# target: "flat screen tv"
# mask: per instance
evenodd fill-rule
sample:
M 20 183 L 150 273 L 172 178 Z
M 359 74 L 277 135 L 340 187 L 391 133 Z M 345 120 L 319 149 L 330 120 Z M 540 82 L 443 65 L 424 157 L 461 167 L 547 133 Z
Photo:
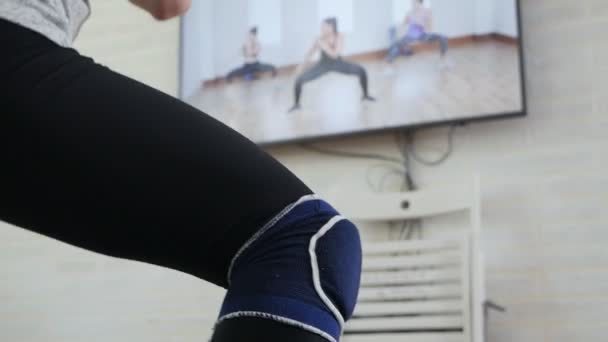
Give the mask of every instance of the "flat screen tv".
M 197 0 L 182 22 L 181 55 L 181 95 L 182 99 L 233 128 L 257 143 L 265 145 L 371 132 L 402 129 L 521 115 L 526 113 L 519 0 Z

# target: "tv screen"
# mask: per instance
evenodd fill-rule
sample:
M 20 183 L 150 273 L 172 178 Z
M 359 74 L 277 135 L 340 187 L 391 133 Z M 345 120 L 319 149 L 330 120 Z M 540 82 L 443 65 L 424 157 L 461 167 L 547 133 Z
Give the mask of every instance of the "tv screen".
M 182 23 L 181 97 L 187 102 L 228 125 L 260 145 L 374 131 L 400 129 L 525 114 L 525 104 L 518 0 L 197 0 Z

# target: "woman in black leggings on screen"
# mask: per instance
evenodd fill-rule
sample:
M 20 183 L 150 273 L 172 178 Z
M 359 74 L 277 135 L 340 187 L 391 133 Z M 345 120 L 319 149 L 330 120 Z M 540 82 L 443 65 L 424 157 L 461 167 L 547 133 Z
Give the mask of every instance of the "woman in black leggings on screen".
M 105 255 L 155 264 L 191 274 L 228 290 L 212 338 L 213 342 L 261 341 L 320 342 L 339 340 L 346 320 L 352 315 L 358 291 L 361 263 L 360 242 L 356 227 L 318 197 L 292 173 L 241 135 L 205 114 L 169 96 L 110 70 L 79 54 L 69 46 L 90 11 L 86 0 L 43 1 L 33 0 L 1 0 L 0 5 L 0 123 L 0 220 Z M 160 20 L 183 14 L 190 5 L 190 0 L 131 0 Z
M 362 100 L 367 101 L 375 101 L 375 99 L 368 94 L 368 76 L 366 70 L 360 65 L 346 61 L 341 56 L 344 44 L 344 36 L 339 32 L 337 18 L 328 18 L 323 21 L 321 29 L 321 36 L 317 39 L 307 55 L 304 63 L 298 67 L 297 74 L 299 75 L 296 81 L 295 88 L 295 102 L 290 111 L 294 111 L 301 108 L 300 103 L 303 85 L 307 83 L 315 80 L 330 72 L 335 72 L 348 75 L 358 76 L 362 91 Z M 321 59 L 313 66 L 304 70 L 311 59 L 319 50 L 321 53 Z

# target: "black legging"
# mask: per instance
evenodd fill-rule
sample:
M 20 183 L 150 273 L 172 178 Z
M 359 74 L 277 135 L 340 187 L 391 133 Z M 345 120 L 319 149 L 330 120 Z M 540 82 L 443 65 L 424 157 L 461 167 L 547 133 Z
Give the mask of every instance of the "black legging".
M 363 94 L 364 97 L 368 97 L 368 76 L 366 70 L 360 65 L 343 60 L 342 57 L 332 58 L 323 53 L 321 60 L 301 74 L 296 80 L 295 89 L 295 105 L 299 107 L 304 83 L 305 84 L 315 80 L 330 72 L 335 72 L 348 75 L 354 75 L 358 77 Z
M 272 65 L 258 62 L 252 63 L 247 63 L 240 67 L 230 72 L 227 76 L 227 80 L 230 81 L 235 78 L 239 77 L 243 77 L 247 75 L 254 75 L 260 73 L 271 72 L 274 76 L 277 72 L 276 68 Z
M 60 47 L 38 34 L 0 19 L 0 45 L 5 53 L 0 54 L 0 190 L 0 219 L 7 222 L 86 249 L 112 256 L 156 264 L 185 272 L 227 288 L 226 274 L 231 259 L 242 245 L 266 222 L 289 204 L 310 193 L 309 188 L 279 163 L 245 138 L 209 116 L 171 97 L 126 77 L 119 75 L 70 49 Z M 213 341 L 248 341 L 250 336 L 266 336 L 266 341 L 326 341 L 320 337 L 296 328 L 269 321 L 251 325 L 252 319 L 235 319 L 219 326 Z

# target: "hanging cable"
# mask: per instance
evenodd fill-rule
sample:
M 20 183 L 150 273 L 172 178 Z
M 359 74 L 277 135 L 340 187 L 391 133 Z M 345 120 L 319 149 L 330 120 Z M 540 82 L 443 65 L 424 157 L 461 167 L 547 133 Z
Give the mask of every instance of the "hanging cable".
M 365 153 L 359 152 L 343 151 L 323 148 L 308 144 L 299 144 L 298 146 L 303 149 L 314 152 L 326 155 L 334 156 L 343 158 L 356 159 L 377 160 L 403 165 L 403 161 L 401 159 L 374 153 Z
M 456 125 L 451 125 L 448 130 L 446 147 L 444 152 L 437 158 L 432 160 L 424 158 L 419 154 L 417 150 L 416 145 L 415 133 L 409 132 L 404 133 L 406 142 L 407 143 L 405 147 L 412 159 L 421 164 L 425 166 L 432 167 L 438 166 L 443 163 L 452 155 L 454 146 L 453 142 Z

